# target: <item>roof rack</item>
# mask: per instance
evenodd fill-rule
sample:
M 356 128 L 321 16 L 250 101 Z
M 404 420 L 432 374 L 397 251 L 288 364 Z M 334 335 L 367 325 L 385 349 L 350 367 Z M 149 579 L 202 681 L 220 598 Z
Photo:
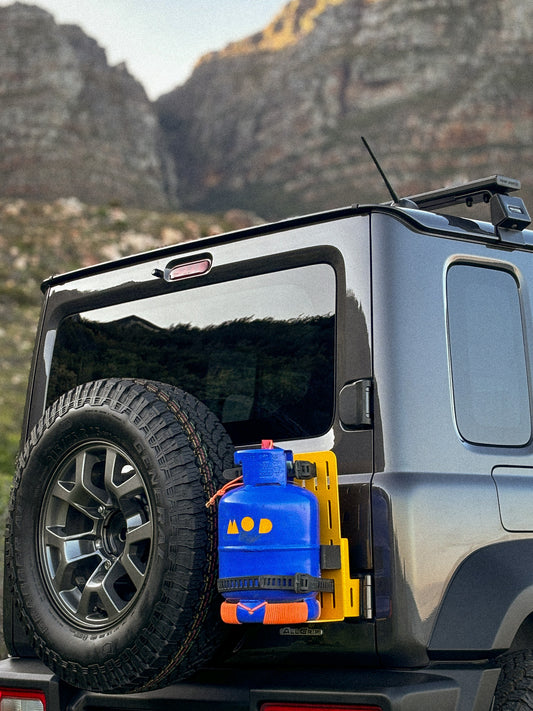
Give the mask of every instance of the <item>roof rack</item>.
M 479 179 L 458 186 L 439 189 L 411 196 L 407 199 L 414 202 L 419 209 L 432 210 L 465 202 L 469 207 L 476 203 L 483 202 L 488 203 L 494 194 L 507 195 L 511 192 L 520 190 L 522 184 L 519 180 L 499 175 L 495 175 Z

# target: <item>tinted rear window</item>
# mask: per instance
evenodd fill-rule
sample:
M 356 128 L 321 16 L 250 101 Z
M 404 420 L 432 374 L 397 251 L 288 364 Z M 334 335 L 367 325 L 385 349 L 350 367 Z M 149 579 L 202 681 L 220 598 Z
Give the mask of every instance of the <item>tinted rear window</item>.
M 509 446 L 525 445 L 531 438 L 531 423 L 527 363 L 518 282 L 510 271 L 474 265 L 456 264 L 449 269 L 447 279 L 448 321 L 453 392 L 457 427 L 463 438 L 470 443 Z
M 331 426 L 334 402 L 335 308 L 335 273 L 328 264 L 316 264 L 158 296 L 67 317 L 58 328 L 48 388 L 48 405 L 64 392 L 81 383 L 107 377 L 125 377 L 157 380 L 175 385 L 191 393 L 206 404 L 222 421 L 236 444 L 257 442 L 264 438 L 283 439 L 318 436 Z

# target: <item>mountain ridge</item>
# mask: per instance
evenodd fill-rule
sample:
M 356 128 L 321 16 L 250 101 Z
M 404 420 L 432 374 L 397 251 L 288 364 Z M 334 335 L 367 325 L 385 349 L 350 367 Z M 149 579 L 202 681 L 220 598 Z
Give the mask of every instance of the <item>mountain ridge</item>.
M 239 207 L 271 219 L 353 203 L 386 200 L 388 196 L 359 139 L 367 135 L 399 195 L 408 195 L 497 173 L 522 179 L 526 201 L 533 201 L 533 93 L 530 82 L 533 50 L 533 2 L 525 0 L 290 0 L 262 31 L 203 57 L 185 83 L 152 103 L 125 65 L 108 66 L 105 50 L 75 25 L 58 25 L 47 11 L 20 2 L 0 7 L 0 195 L 51 200 L 72 195 L 88 203 L 117 203 L 165 209 L 183 208 L 214 212 Z
M 500 172 L 523 179 L 526 197 L 533 197 L 532 140 L 533 95 L 530 84 L 533 43 L 533 5 L 527 0 L 452 0 L 418 0 L 408 3 L 404 0 L 342 0 L 324 3 L 310 32 L 274 51 L 250 49 L 258 37 L 205 57 L 185 84 L 155 102 L 170 151 L 180 161 L 177 165 L 178 191 L 184 204 L 205 210 L 209 204 L 218 210 L 234 203 L 270 218 L 357 202 L 373 201 L 383 196 L 383 188 L 361 145 L 360 135 L 367 135 L 401 194 L 411 194 Z M 311 10 L 321 4 L 317 0 L 291 1 L 284 10 Z
M 295 44 L 314 30 L 316 21 L 328 7 L 340 4 L 346 0 L 290 0 L 264 29 L 247 37 L 230 43 L 221 50 L 210 52 L 202 56 L 199 60 L 199 64 L 211 60 L 215 57 L 234 56 L 240 56 L 260 51 L 278 51 Z

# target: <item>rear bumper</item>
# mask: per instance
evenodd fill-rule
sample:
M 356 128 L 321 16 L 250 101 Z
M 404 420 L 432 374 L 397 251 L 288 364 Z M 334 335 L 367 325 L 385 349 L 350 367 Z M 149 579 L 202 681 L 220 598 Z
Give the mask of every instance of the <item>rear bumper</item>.
M 0 662 L 0 686 L 25 689 L 43 690 L 47 697 L 47 711 L 92 711 L 98 709 L 114 710 L 195 711 L 258 711 L 265 702 L 340 704 L 373 704 L 387 711 L 489 711 L 500 670 L 488 665 L 440 665 L 421 671 L 405 671 L 325 669 L 215 669 L 202 671 L 191 680 L 154 691 L 127 695 L 111 695 L 80 691 L 63 684 L 44 666 L 35 660 L 11 658 Z

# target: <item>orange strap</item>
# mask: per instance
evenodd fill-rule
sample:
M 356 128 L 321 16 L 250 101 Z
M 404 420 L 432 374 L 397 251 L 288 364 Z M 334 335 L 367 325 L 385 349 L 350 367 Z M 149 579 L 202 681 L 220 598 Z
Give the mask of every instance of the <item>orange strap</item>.
M 263 624 L 299 624 L 307 622 L 309 611 L 306 603 L 302 601 L 297 602 L 283 603 L 270 603 L 264 602 L 260 606 L 265 608 L 265 612 L 263 620 Z M 241 608 L 247 609 L 245 604 L 241 603 L 231 603 L 224 601 L 221 606 L 221 617 L 223 622 L 227 624 L 241 624 L 237 616 L 238 609 Z
M 266 606 L 263 624 L 297 624 L 307 622 L 309 613 L 307 603 L 303 602 L 281 603 L 270 604 Z
M 227 624 L 240 624 L 237 618 L 237 604 L 231 604 L 225 601 L 221 605 L 221 610 L 220 610 L 222 621 Z

